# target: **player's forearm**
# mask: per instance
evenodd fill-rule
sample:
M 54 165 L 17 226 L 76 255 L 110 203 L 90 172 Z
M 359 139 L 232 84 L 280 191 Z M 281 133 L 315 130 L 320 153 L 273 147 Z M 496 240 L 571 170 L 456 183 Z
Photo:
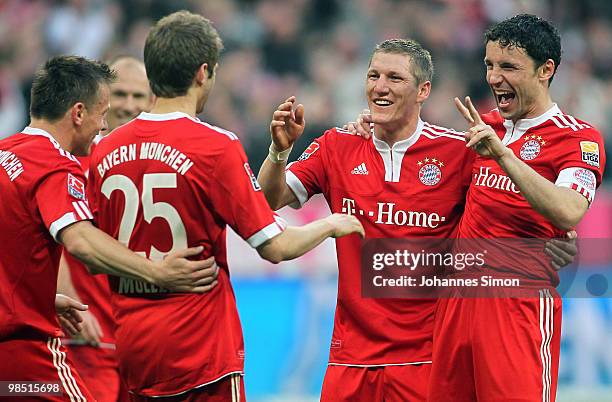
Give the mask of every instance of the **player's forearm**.
M 67 251 L 95 271 L 110 274 L 143 280 L 154 283 L 153 270 L 153 264 L 147 259 L 136 254 L 110 236 L 94 227 L 91 223 L 86 221 L 73 224 L 60 231 L 60 239 Z
M 291 192 L 291 190 L 287 188 L 285 170 L 286 164 L 283 160 L 279 163 L 275 163 L 266 158 L 263 163 L 259 172 L 258 181 L 269 204 L 273 210 L 277 210 L 289 204 L 287 201 L 288 196 L 287 191 Z
M 578 224 L 588 209 L 588 201 L 582 196 L 576 192 L 567 188 L 557 186 L 542 176 L 518 158 L 513 152 L 509 151 L 497 161 L 500 166 L 520 190 L 522 195 L 534 209 L 561 230 L 570 230 Z
M 262 257 L 271 262 L 276 263 L 296 258 L 306 253 L 314 248 L 326 239 L 332 236 L 334 232 L 334 227 L 324 219 L 320 219 L 301 227 L 287 227 L 282 233 L 265 243 L 257 250 Z
M 82 301 L 81 300 L 73 284 L 71 277 L 70 269 L 67 262 L 64 254 L 62 254 L 60 261 L 58 274 L 57 293 L 63 294 L 72 298 L 78 301 Z

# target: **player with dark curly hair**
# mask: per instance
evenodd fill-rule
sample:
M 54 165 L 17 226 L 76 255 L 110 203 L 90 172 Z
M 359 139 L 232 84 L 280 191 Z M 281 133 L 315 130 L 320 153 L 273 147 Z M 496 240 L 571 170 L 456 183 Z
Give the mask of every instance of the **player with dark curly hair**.
M 468 96 L 464 103 L 455 97 L 455 104 L 468 123 L 467 145 L 477 153 L 472 172 L 473 176 L 466 202 L 466 208 L 458 229 L 458 238 L 515 239 L 532 239 L 522 247 L 506 247 L 496 260 L 487 263 L 487 269 L 496 274 L 520 278 L 522 287 L 531 292 L 528 297 L 510 297 L 503 289 L 488 298 L 445 298 L 439 300 L 435 317 L 433 361 L 429 397 L 429 402 L 466 401 L 555 401 L 557 383 L 561 332 L 561 299 L 555 288 L 559 282 L 557 271 L 550 266 L 543 244 L 538 248 L 537 239 L 558 239 L 579 223 L 593 201 L 596 189 L 602 181 L 605 153 L 601 134 L 588 123 L 565 113 L 552 101 L 549 87 L 561 60 L 561 42 L 556 29 L 548 22 L 535 16 L 522 14 L 506 20 L 490 28 L 485 34 L 487 82 L 496 100 L 497 108 L 480 116 Z M 458 278 L 468 273 L 456 273 Z

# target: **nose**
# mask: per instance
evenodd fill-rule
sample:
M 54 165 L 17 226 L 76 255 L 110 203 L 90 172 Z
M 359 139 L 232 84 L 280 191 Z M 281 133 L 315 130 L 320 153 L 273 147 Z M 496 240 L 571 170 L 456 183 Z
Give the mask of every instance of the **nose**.
M 378 93 L 387 93 L 389 90 L 387 79 L 383 76 L 380 76 L 376 81 L 374 88 L 374 91 Z
M 487 82 L 491 85 L 498 85 L 503 82 L 503 77 L 501 73 L 498 69 L 493 68 L 487 71 Z
M 128 95 L 126 101 L 124 105 L 124 109 L 129 112 L 130 115 L 132 116 L 136 115 L 139 111 L 138 110 L 137 102 L 135 100 L 133 95 Z

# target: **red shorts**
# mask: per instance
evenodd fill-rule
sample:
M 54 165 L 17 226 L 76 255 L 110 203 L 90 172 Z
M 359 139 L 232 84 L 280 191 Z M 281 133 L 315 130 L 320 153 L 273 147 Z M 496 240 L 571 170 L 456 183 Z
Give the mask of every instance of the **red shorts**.
M 0 378 L 4 381 L 32 381 L 54 383 L 58 383 L 61 388 L 62 395 L 54 395 L 48 394 L 26 397 L 22 400 L 31 400 L 61 402 L 70 401 L 75 402 L 96 401 L 85 386 L 82 380 L 75 370 L 71 360 L 67 358 L 65 348 L 61 345 L 60 338 L 50 338 L 46 341 L 40 340 L 27 340 L 17 339 L 0 341 Z M 0 397 L 0 400 L 15 400 L 16 398 L 8 397 L 4 399 Z
M 561 300 L 554 289 L 539 290 L 540 298 L 449 298 L 439 299 L 435 315 L 433 361 L 429 392 L 429 402 L 470 402 L 474 401 L 503 402 L 554 402 L 557 385 L 561 330 Z
M 77 346 L 66 346 L 67 352 L 80 375 L 89 390 L 99 402 L 125 402 L 129 401 L 129 396 L 126 388 L 120 379 L 117 362 L 114 350 L 101 348 L 97 348 L 90 346 L 81 345 Z
M 365 367 L 329 365 L 326 372 L 321 393 L 321 402 L 403 402 L 407 401 L 414 402 L 425 402 L 429 380 L 431 364 L 425 364 Z
M 160 397 L 148 397 L 130 394 L 130 400 L 133 402 L 245 402 L 244 380 L 242 374 L 231 374 L 209 384 L 180 394 L 176 396 Z

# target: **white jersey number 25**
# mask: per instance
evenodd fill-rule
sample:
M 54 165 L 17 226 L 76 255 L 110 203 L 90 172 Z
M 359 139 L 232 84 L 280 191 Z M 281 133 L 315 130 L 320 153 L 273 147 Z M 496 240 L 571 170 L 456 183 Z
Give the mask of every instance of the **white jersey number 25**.
M 148 224 L 155 218 L 159 217 L 167 221 L 171 232 L 172 240 L 172 248 L 166 252 L 161 252 L 152 245 L 147 256 L 152 260 L 161 260 L 167 253 L 186 248 L 188 243 L 184 224 L 178 212 L 171 204 L 164 202 L 153 202 L 153 190 L 157 188 L 173 189 L 177 187 L 176 178 L 176 173 L 150 173 L 143 176 L 143 191 L 140 197 L 137 187 L 131 179 L 124 175 L 119 174 L 108 177 L 103 183 L 101 188 L 102 192 L 109 200 L 113 191 L 118 190 L 123 192 L 125 199 L 125 206 L 119 229 L 118 240 L 127 246 L 132 235 L 136 221 L 139 203 L 142 203 L 144 219 Z

